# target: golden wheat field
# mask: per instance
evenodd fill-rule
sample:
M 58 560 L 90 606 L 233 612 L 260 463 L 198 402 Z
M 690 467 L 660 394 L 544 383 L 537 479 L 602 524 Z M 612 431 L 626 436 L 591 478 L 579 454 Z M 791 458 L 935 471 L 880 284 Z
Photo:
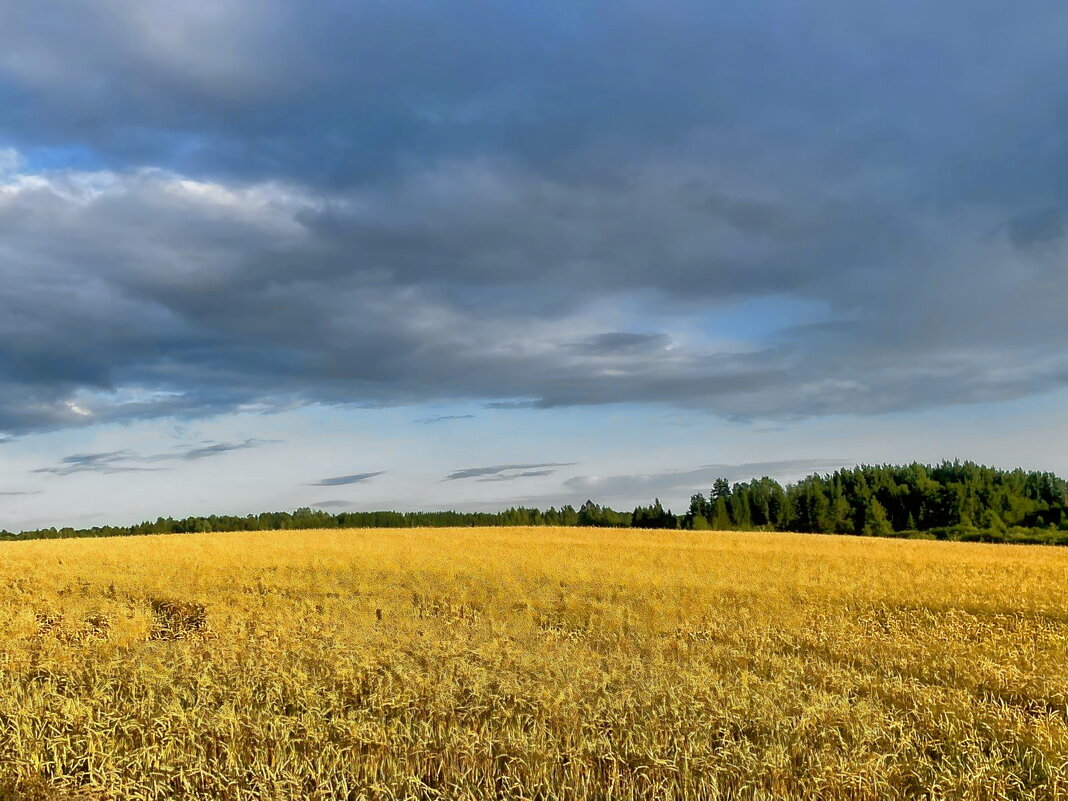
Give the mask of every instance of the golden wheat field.
M 538 528 L 295 531 L 3 543 L 0 555 L 0 797 L 122 799 L 1068 799 L 1068 550 L 804 535 Z

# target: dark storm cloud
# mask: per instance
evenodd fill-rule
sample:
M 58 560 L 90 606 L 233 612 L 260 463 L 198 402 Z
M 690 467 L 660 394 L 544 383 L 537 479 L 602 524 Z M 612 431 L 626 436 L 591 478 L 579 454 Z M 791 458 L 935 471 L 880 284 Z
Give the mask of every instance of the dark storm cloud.
M 0 98 L 6 111 L 0 131 L 22 148 L 65 149 L 109 165 L 156 164 L 185 171 L 337 184 L 377 178 L 405 159 L 506 153 L 542 168 L 600 170 L 608 181 L 624 178 L 615 160 L 628 148 L 684 146 L 695 132 L 729 135 L 724 148 L 739 148 L 757 130 L 802 149 L 838 130 L 821 154 L 830 168 L 893 160 L 952 171 L 1017 172 L 1026 180 L 1048 154 L 1064 155 L 1063 143 L 1047 134 L 1037 141 L 1026 127 L 1063 119 L 1064 109 L 1046 103 L 1059 86 L 1065 8 L 1055 0 L 1005 4 L 954 0 L 933 6 L 916 0 L 867 9 L 844 0 L 819 0 L 800 9 L 788 0 L 727 4 L 680 0 L 667 12 L 654 2 L 540 4 L 484 2 L 447 6 L 422 0 L 325 1 L 312 10 L 294 1 L 168 3 L 161 0 L 76 0 L 65 5 L 61 24 L 49 9 L 31 0 L 12 0 L 0 12 Z M 743 225 L 762 220 L 761 204 L 711 201 Z M 1005 166 L 976 146 L 985 136 L 1023 158 Z M 1011 126 L 969 125 L 1007 107 L 1014 113 Z M 977 174 L 972 185 L 992 191 Z
M 566 4 L 386 2 L 256 3 L 70 2 L 60 19 L 42 4 L 16 0 L 0 11 L 0 431 L 14 433 L 151 417 L 189 418 L 241 410 L 277 411 L 312 403 L 368 406 L 471 399 L 498 409 L 651 402 L 702 409 L 736 419 L 882 412 L 1019 397 L 1068 386 L 1068 251 L 1062 246 L 1068 202 L 1068 51 L 1062 46 L 1068 7 L 1059 1 L 862 4 L 844 2 L 673 3 Z M 749 321 L 736 314 L 747 302 L 771 299 L 819 309 L 818 320 Z M 121 469 L 117 460 L 49 470 Z
M 541 468 L 553 468 L 572 465 L 576 463 L 570 462 L 566 463 L 552 463 L 500 465 L 462 469 L 449 473 L 444 480 L 458 480 L 472 478 L 487 480 L 483 477 L 493 476 L 495 480 L 507 480 L 534 475 L 546 475 L 555 471 L 551 470 L 539 472 L 528 472 Z M 525 471 L 520 473 L 514 471 Z
M 667 350 L 671 345 L 671 338 L 661 334 L 650 334 L 626 332 L 609 332 L 592 336 L 578 342 L 566 344 L 572 351 L 585 356 L 615 356 L 648 353 Z
M 312 484 L 314 486 L 336 486 L 347 485 L 365 482 L 377 476 L 384 474 L 385 470 L 375 472 L 363 473 L 327 478 L 325 478 Z
M 1066 231 L 1066 221 L 1068 214 L 1063 208 L 1047 208 L 1035 212 L 1018 215 L 1006 222 L 1005 227 L 1012 243 L 1017 247 L 1024 250 L 1051 245 L 1058 245 L 1064 238 Z

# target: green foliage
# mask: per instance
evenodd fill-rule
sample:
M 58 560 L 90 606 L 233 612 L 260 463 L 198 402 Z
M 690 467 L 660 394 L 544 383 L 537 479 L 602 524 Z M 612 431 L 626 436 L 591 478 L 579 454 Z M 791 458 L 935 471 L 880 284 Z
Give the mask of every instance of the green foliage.
M 711 497 L 714 499 L 729 499 L 732 494 L 731 486 L 727 480 L 723 478 L 719 478 L 715 480 L 711 493 Z
M 716 498 L 712 510 L 711 527 L 716 530 L 727 530 L 732 528 L 732 522 L 729 513 L 727 503 L 725 496 L 721 495 Z
M 1068 530 L 1068 483 L 1049 472 L 1006 471 L 966 462 L 945 462 L 938 465 L 860 466 L 826 475 L 813 474 L 785 488 L 769 477 L 728 487 L 726 480 L 717 478 L 708 501 L 701 493 L 692 497 L 690 511 L 683 519 L 683 527 L 694 528 L 701 515 L 710 521 L 712 528 L 770 529 L 875 536 L 914 536 L 1006 542 L 1038 542 L 1054 544 L 1066 540 L 1058 532 Z
M 875 498 L 871 498 L 866 511 L 864 526 L 863 531 L 866 536 L 881 536 L 879 537 L 892 536 L 894 533 L 894 529 L 889 520 L 885 509 L 881 503 Z
M 587 500 L 580 509 L 577 516 L 577 525 L 584 526 L 607 527 L 627 527 L 631 525 L 631 514 L 618 512 L 606 507 L 602 507 L 596 504 L 591 500 Z M 538 525 L 532 522 L 525 525 Z
M 668 510 L 664 509 L 658 497 L 652 506 L 646 507 L 637 506 L 632 515 L 632 525 L 637 528 L 674 529 L 678 527 L 678 518 Z

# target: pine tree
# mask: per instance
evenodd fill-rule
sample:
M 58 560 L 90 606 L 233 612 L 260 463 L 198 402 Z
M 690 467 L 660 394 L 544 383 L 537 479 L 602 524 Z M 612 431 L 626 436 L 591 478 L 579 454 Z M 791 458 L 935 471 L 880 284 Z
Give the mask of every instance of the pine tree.
M 715 530 L 728 530 L 732 527 L 725 496 L 721 496 L 717 497 L 713 506 L 713 513 L 711 521 L 711 527 Z
M 752 528 L 749 493 L 746 484 L 736 484 L 732 489 L 731 497 L 728 505 L 730 517 L 735 527 L 742 530 L 746 530 Z
M 866 514 L 865 524 L 863 533 L 867 536 L 883 537 L 892 535 L 894 531 L 887 516 L 885 508 L 877 499 L 872 498 Z
M 722 498 L 726 500 L 730 498 L 731 494 L 731 490 L 730 485 L 726 478 L 716 478 L 711 491 L 711 499 L 717 499 Z
M 708 519 L 711 513 L 711 507 L 704 495 L 699 492 L 691 496 L 689 509 L 684 519 L 684 527 L 694 529 L 700 528 L 697 524 L 697 519 L 703 519 L 705 528 L 708 528 Z
M 852 509 L 846 499 L 840 479 L 835 484 L 829 509 L 827 513 L 828 525 L 827 531 L 831 533 L 842 534 L 854 533 L 855 527 L 852 517 Z

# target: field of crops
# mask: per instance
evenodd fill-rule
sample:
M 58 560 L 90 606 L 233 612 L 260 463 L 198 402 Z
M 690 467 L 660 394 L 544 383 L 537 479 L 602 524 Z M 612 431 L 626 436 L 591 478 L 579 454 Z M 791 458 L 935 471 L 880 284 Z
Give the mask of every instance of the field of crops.
M 437 799 L 1049 799 L 1068 798 L 1068 549 L 750 533 L 494 528 L 243 533 L 8 543 L 0 544 L 0 798 Z

